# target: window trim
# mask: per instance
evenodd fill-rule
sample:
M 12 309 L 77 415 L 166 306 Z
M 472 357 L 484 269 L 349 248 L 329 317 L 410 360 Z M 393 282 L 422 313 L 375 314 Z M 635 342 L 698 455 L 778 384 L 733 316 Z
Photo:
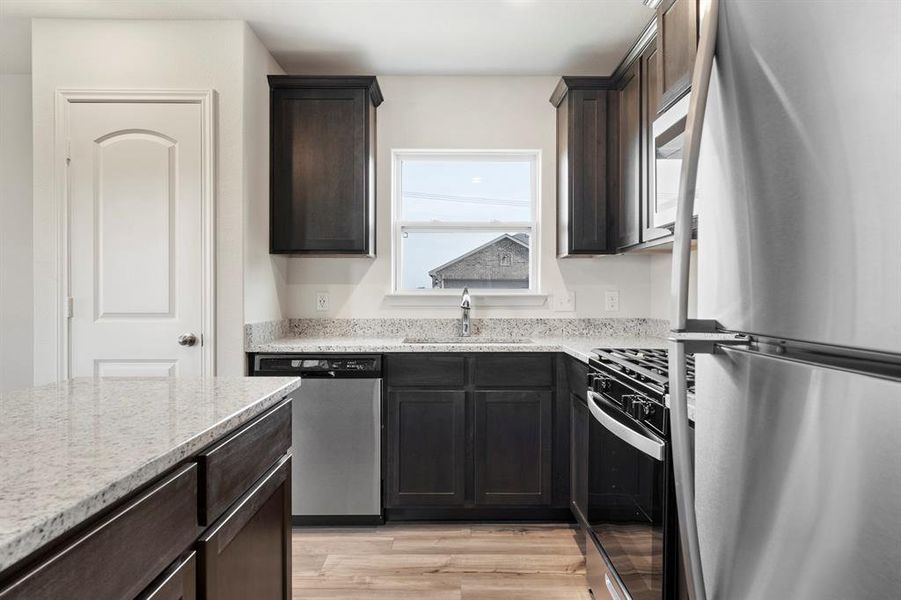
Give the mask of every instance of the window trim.
M 542 300 L 546 297 L 540 292 L 540 222 L 542 153 L 540 149 L 391 149 L 391 278 L 389 297 L 413 299 L 421 298 L 458 297 L 462 291 L 458 289 L 404 289 L 400 287 L 402 263 L 401 248 L 403 230 L 407 229 L 444 231 L 481 229 L 507 232 L 519 230 L 530 233 L 529 264 L 529 289 L 501 288 L 482 288 L 470 290 L 474 296 L 509 297 L 534 297 Z M 400 220 L 401 210 L 401 177 L 402 161 L 409 158 L 418 159 L 469 160 L 480 158 L 485 160 L 503 158 L 514 160 L 528 159 L 531 163 L 531 186 L 530 221 L 461 222 L 413 221 Z

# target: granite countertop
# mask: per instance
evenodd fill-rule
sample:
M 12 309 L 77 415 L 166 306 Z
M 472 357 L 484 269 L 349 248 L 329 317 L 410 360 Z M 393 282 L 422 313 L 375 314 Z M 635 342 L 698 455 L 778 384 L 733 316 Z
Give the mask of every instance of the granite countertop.
M 695 400 L 695 396 L 692 392 L 688 392 L 686 397 L 687 401 L 687 411 L 688 417 L 691 422 L 695 422 L 696 407 Z M 665 402 L 667 407 L 671 408 L 670 396 L 668 393 L 665 397 Z
M 464 341 L 459 336 L 460 318 L 351 318 L 325 319 L 293 319 L 245 324 L 245 351 L 258 353 L 352 353 L 413 352 L 564 352 L 587 363 L 592 349 L 600 347 L 634 347 L 657 348 L 665 347 L 668 325 L 665 321 L 639 318 L 598 319 L 594 318 L 481 318 L 471 320 L 472 336 Z M 418 338 L 423 341 L 439 340 L 443 343 L 406 343 L 406 338 Z M 528 339 L 528 343 L 508 343 L 514 339 Z
M 0 556 L 0 572 L 158 476 L 192 454 L 271 407 L 300 386 L 299 378 L 233 378 L 137 378 L 75 379 L 60 383 L 0 394 Z
M 314 337 L 302 336 L 285 337 L 265 342 L 248 344 L 246 352 L 263 353 L 366 353 L 415 352 L 563 352 L 587 363 L 592 349 L 600 347 L 617 348 L 666 348 L 666 340 L 660 337 L 644 335 L 624 335 L 617 336 L 527 337 L 528 343 L 510 343 L 491 336 L 474 336 L 465 341 L 445 343 L 407 343 L 404 337 L 371 337 L 337 336 Z

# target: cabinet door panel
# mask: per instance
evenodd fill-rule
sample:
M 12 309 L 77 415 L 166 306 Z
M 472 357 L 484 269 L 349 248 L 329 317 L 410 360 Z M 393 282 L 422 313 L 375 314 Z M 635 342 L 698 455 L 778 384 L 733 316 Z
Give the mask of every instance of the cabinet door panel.
M 606 155 L 607 91 L 572 90 L 569 102 L 572 122 L 571 163 L 569 176 L 572 182 L 570 208 L 570 253 L 594 253 L 607 251 L 606 228 L 607 221 L 606 170 Z
M 387 466 L 388 506 L 444 505 L 455 506 L 463 504 L 465 495 L 465 415 L 466 393 L 462 391 L 424 390 L 393 390 L 388 395 L 387 444 Z
M 661 54 L 658 65 L 659 81 L 659 103 L 658 108 L 662 109 L 667 107 L 680 97 L 690 86 L 697 46 L 698 25 L 697 20 L 697 0 L 669 0 L 657 8 L 658 44 Z
M 276 252 L 318 252 L 367 253 L 368 204 L 367 189 L 367 92 L 362 89 L 286 89 L 273 91 L 272 114 L 272 166 L 271 249 Z
M 620 198 L 618 247 L 623 248 L 640 243 L 641 214 L 641 90 L 640 61 L 636 61 L 624 77 L 624 85 L 620 93 L 620 130 L 619 134 L 620 154 Z
M 611 79 L 600 77 L 563 77 L 551 97 L 551 102 L 557 109 L 557 248 L 559 257 L 606 254 L 614 251 L 616 233 L 610 224 L 614 221 L 616 205 L 610 202 L 612 189 L 611 182 L 617 178 L 611 175 L 611 167 L 615 167 L 616 146 L 610 144 L 611 137 L 616 135 L 617 123 L 611 120 L 616 110 L 616 92 Z
M 201 598 L 208 600 L 243 600 L 249 598 L 260 600 L 286 600 L 291 596 L 290 575 L 290 518 L 291 456 L 285 456 L 218 520 L 198 541 Z
M 588 493 L 589 487 L 588 468 L 589 434 L 590 416 L 586 402 L 573 394 L 570 396 L 571 414 L 571 494 L 573 511 L 576 518 L 584 520 L 587 516 Z
M 550 503 L 552 424 L 552 393 L 548 391 L 521 390 L 517 391 L 498 390 L 475 392 L 475 486 L 476 502 L 480 504 L 546 504 Z

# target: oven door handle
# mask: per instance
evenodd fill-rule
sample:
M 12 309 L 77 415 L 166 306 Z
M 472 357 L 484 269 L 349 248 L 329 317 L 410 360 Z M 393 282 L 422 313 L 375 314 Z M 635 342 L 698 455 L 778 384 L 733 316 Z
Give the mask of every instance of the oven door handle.
M 659 462 L 664 460 L 666 452 L 666 444 L 662 439 L 640 423 L 635 421 L 633 426 L 626 425 L 611 415 L 610 411 L 623 412 L 611 402 L 593 390 L 588 390 L 588 407 L 594 418 L 610 432 L 631 446 Z

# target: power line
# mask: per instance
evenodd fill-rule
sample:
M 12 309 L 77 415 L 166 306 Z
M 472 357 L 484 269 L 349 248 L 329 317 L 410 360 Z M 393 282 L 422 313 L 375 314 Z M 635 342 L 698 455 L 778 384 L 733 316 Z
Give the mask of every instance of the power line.
M 444 201 L 448 202 L 466 204 L 490 204 L 502 206 L 523 206 L 527 207 L 530 203 L 530 199 L 509 199 L 459 195 L 453 195 L 424 192 L 404 191 L 402 197 L 407 198 Z

